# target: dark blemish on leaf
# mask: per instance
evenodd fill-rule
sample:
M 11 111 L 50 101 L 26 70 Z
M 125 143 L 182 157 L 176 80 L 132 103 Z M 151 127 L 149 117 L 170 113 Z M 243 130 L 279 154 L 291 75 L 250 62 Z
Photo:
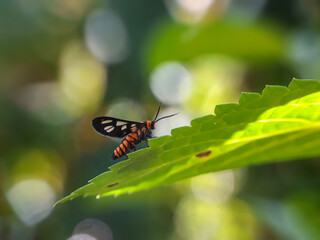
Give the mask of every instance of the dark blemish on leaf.
M 111 184 L 107 186 L 108 188 L 111 187 L 118 185 L 118 182 Z
M 206 157 L 210 155 L 211 153 L 210 149 L 209 151 L 204 152 L 196 154 L 196 157 Z

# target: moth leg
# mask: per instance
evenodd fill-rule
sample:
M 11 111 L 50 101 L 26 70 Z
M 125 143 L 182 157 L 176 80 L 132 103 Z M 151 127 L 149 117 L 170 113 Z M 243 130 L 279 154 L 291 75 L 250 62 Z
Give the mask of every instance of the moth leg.
M 136 146 L 129 141 L 130 142 L 128 142 L 131 150 L 134 149 L 132 150 L 136 151 Z
M 142 140 L 147 141 L 148 137 L 147 133 L 146 132 L 142 132 L 141 140 L 142 138 Z
M 145 140 L 146 142 L 147 147 L 151 147 L 149 145 L 148 139 Z

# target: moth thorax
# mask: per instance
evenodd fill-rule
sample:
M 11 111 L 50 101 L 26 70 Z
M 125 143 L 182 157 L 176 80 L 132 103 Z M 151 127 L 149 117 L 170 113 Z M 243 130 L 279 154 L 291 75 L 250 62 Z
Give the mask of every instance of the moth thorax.
M 146 128 L 149 129 L 151 128 L 151 121 L 146 121 Z

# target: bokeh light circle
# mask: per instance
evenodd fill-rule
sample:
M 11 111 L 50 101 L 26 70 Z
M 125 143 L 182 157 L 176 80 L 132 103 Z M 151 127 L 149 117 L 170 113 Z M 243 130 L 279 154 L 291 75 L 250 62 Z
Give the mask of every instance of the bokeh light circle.
M 233 170 L 228 170 L 230 171 L 226 171 L 215 173 L 204 174 L 191 179 L 191 188 L 194 196 L 204 201 L 212 202 L 216 202 L 218 203 L 227 201 L 234 191 L 234 179 Z
M 320 77 L 320 71 L 319 67 L 320 61 L 320 36 L 317 32 L 309 30 L 301 30 L 303 31 L 298 31 L 292 34 L 290 47 L 289 52 L 290 57 L 294 62 L 296 68 L 302 78 L 312 78 L 316 79 Z M 309 64 L 313 62 L 315 64 Z
M 106 69 L 101 62 L 94 58 L 81 42 L 76 41 L 72 41 L 65 47 L 60 60 L 60 74 L 59 83 L 60 91 L 57 100 L 60 107 L 71 115 L 78 116 L 95 111 L 100 105 L 103 99 L 106 89 L 107 82 L 106 73 Z
M 176 0 L 177 3 L 182 7 L 187 10 L 191 12 L 202 12 L 207 10 L 210 6 L 212 4 L 216 1 L 214 0 L 200 0 L 196 1 L 192 0 Z
M 116 13 L 111 11 L 97 10 L 89 15 L 86 21 L 85 28 L 85 38 L 86 44 L 92 53 L 94 55 L 99 59 L 105 63 L 112 64 L 118 63 L 125 59 L 127 55 L 128 51 L 128 41 L 127 32 L 124 24 L 120 17 Z
M 191 92 L 192 85 L 191 76 L 189 72 L 183 65 L 178 62 L 168 62 L 160 64 L 152 73 L 151 76 L 151 81 L 150 86 L 152 91 L 155 96 L 161 103 L 170 104 L 180 104 L 184 102 L 189 96 Z
M 51 213 L 53 205 L 56 199 L 56 195 L 53 189 L 47 182 L 40 179 L 28 179 L 20 182 L 12 186 L 8 191 L 6 195 L 8 200 L 14 211 L 21 220 L 27 225 L 31 226 L 36 224 L 45 218 Z
M 227 202 L 223 203 L 214 203 L 200 200 L 191 196 L 188 196 L 181 200 L 181 201 L 178 205 L 175 216 L 175 222 L 177 235 L 187 240 L 209 240 L 213 239 L 217 240 L 232 239 L 257 239 L 256 231 L 257 225 L 257 221 L 247 203 L 236 199 L 231 199 Z
M 73 234 L 68 240 L 113 240 L 112 232 L 111 231 L 107 224 L 97 219 L 86 219 L 78 223 L 78 224 L 75 228 Z
M 238 101 L 246 70 L 245 65 L 241 62 L 235 59 L 229 57 L 216 55 L 206 55 L 195 59 L 189 63 L 189 69 L 193 77 L 193 86 L 192 91 L 188 100 L 184 102 L 184 107 L 187 111 L 196 116 L 200 116 L 214 113 L 214 109 L 215 105 L 227 102 L 234 102 Z
M 214 20 L 218 19 L 223 15 L 224 15 L 228 8 L 230 4 L 230 0 L 196 0 L 198 1 L 190 0 L 166 0 L 165 2 L 167 7 L 170 14 L 175 20 L 188 24 L 195 24 L 200 23 L 211 22 Z
M 70 240 L 100 240 L 87 234 L 77 234 L 75 235 L 74 235 L 67 239 Z

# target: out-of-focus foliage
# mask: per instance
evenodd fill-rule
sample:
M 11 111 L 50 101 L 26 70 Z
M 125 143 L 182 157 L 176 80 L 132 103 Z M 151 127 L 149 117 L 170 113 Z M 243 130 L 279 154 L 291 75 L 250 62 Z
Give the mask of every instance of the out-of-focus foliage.
M 89 184 L 72 193 L 61 201 L 69 200 L 81 195 L 95 195 L 99 196 L 116 195 L 131 192 L 156 186 L 161 184 L 170 183 L 205 173 L 219 171 L 254 164 L 285 160 L 294 160 L 298 158 L 316 157 L 320 155 L 320 143 L 318 137 L 320 133 L 320 81 L 293 80 L 288 88 L 277 86 L 267 86 L 261 95 L 254 93 L 243 93 L 238 104 L 217 105 L 215 117 L 211 115 L 193 120 L 190 127 L 183 127 L 172 130 L 172 136 L 166 136 L 150 140 L 150 147 L 128 155 L 130 160 L 122 162 L 111 167 L 109 171 L 91 180 Z
M 299 191 L 287 196 L 284 201 L 268 200 L 256 198 L 251 199 L 250 202 L 255 209 L 257 213 L 266 223 L 270 224 L 273 228 L 284 236 L 289 239 L 300 239 L 307 238 L 305 239 L 315 240 L 319 238 L 320 230 L 319 232 L 320 222 L 317 214 L 319 211 L 319 207 L 317 203 L 320 199 L 319 193 L 311 191 Z M 305 219 L 309 219 L 306 223 Z
M 0 239 L 12 240 L 100 238 L 101 234 L 116 239 L 184 240 L 231 239 L 316 239 L 319 229 L 316 216 L 320 214 L 317 204 L 320 186 L 318 160 L 280 162 L 207 174 L 167 186 L 117 197 L 77 199 L 52 208 L 53 203 L 118 162 L 108 159 L 119 142 L 97 135 L 91 127 L 92 118 L 104 115 L 139 121 L 153 118 L 160 101 L 164 104 L 160 116 L 181 112 L 177 116 L 159 122 L 154 132 L 155 137 L 170 134 L 171 129 L 189 125 L 191 119 L 214 113 L 216 104 L 238 101 L 241 92 L 261 92 L 265 85 L 278 85 L 287 86 L 293 77 L 303 79 L 319 79 L 320 45 L 319 22 L 319 2 L 303 0 L 283 1 L 261 0 L 165 0 L 161 1 L 81 0 L 74 1 L 52 0 L 48 1 L 34 0 L 1 0 L 0 6 Z M 137 148 L 146 147 L 142 142 Z
M 200 55 L 214 54 L 231 56 L 248 62 L 252 64 L 279 62 L 285 61 L 285 43 L 281 33 L 272 28 L 266 24 L 249 22 L 236 23 L 231 20 L 230 21 L 214 23 L 209 25 L 201 26 L 190 26 L 172 23 L 166 23 L 157 29 L 149 43 L 152 47 L 152 51 L 147 51 L 146 65 L 148 69 L 152 69 L 160 63 L 172 60 L 184 61 L 189 61 Z

